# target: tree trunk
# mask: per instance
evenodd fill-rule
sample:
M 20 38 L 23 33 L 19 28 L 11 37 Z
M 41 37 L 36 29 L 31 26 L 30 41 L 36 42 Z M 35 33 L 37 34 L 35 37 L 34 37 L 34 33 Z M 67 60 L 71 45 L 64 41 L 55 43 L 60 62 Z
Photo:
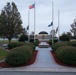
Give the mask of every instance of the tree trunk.
M 10 44 L 11 41 L 11 38 L 8 38 Z

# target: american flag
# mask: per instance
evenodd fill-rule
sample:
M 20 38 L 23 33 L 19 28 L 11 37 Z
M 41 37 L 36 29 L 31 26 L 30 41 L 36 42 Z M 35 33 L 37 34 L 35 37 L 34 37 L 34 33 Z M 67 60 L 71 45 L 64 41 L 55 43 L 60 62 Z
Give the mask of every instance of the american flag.
M 29 9 L 31 9 L 35 8 L 35 4 L 33 4 L 29 6 Z

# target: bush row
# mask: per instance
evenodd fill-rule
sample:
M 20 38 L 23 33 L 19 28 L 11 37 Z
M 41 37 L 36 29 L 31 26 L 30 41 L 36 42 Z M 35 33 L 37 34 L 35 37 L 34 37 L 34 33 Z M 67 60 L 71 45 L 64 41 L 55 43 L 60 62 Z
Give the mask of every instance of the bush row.
M 26 44 L 23 42 L 13 42 L 8 44 L 9 49 L 13 49 L 12 48 L 24 45 Z
M 10 49 L 21 46 L 25 45 L 28 46 L 33 47 L 31 48 L 35 49 L 35 45 L 33 43 L 29 43 L 19 42 L 13 42 L 8 44 L 9 49 Z
M 70 65 L 76 65 L 76 48 L 71 46 L 61 46 L 63 47 L 59 47 L 55 52 L 59 60 L 64 63 Z
M 52 44 L 52 40 L 49 40 L 48 42 L 51 46 Z M 58 39 L 54 39 L 54 43 L 58 42 Z
M 33 43 L 35 44 L 34 45 L 38 46 L 39 42 L 38 38 L 37 40 L 36 38 L 34 43 L 34 40 L 35 39 L 30 39 L 30 42 Z
M 56 43 L 51 46 L 54 52 L 55 51 L 60 47 L 62 46 L 66 46 L 68 45 L 62 42 L 58 42 Z
M 35 39 L 35 44 L 34 41 L 34 35 L 30 35 L 30 39 L 29 42 L 33 43 L 37 46 L 39 44 L 39 40 L 37 39 Z M 28 40 L 28 36 L 26 35 L 21 35 L 18 41 L 21 42 L 29 41 Z
M 65 41 L 67 42 L 63 42 L 70 46 L 76 47 L 76 41 L 69 41 L 71 42 Z
M 35 45 L 32 43 L 25 43 L 26 46 L 29 46 L 33 48 L 34 51 L 35 49 Z
M 66 41 L 64 42 L 59 42 L 55 43 L 51 46 L 54 52 L 57 48 L 58 48 L 62 46 L 71 46 L 76 47 L 76 41 Z
M 17 47 L 12 49 L 11 50 L 6 57 L 6 58 L 5 62 L 12 66 L 18 66 L 23 64 L 27 62 L 29 61 L 27 60 L 30 60 L 32 56 L 33 50 L 30 46 L 28 46 L 24 45 L 24 46 Z
M 56 54 L 58 59 L 62 62 L 69 65 L 76 65 L 76 42 L 74 41 L 72 41 L 68 42 L 70 41 L 66 41 L 64 42 L 59 42 L 52 45 L 52 48 L 55 53 Z

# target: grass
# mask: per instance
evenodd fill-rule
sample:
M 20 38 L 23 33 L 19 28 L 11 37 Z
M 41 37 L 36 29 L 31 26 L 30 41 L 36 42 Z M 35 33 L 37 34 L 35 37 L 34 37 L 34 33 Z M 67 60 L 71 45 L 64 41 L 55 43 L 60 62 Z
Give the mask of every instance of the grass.
M 0 60 L 1 60 L 6 57 L 6 56 L 8 52 L 2 49 L 4 48 L 0 47 Z M 7 40 L 0 40 L 0 45 L 4 44 L 8 44 L 10 42 Z M 17 42 L 17 40 L 11 40 L 11 42 Z
M 1 60 L 6 57 L 6 56 L 8 52 L 6 51 L 1 48 L 0 49 L 0 60 Z
M 10 42 L 7 40 L 0 40 L 0 44 L 8 44 Z M 17 40 L 11 40 L 11 42 L 17 42 Z

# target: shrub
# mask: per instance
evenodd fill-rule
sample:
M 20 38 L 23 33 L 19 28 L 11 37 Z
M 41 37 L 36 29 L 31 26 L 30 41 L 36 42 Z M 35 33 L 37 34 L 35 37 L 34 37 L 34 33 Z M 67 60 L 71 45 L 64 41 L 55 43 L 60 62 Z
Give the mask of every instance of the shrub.
M 34 39 L 30 39 L 30 42 L 35 44 L 36 45 L 40 44 L 39 43 L 39 40 L 37 39 L 35 39 L 35 43 L 34 43 Z
M 26 35 L 21 35 L 18 41 L 20 42 L 24 42 L 28 40 L 28 36 Z
M 60 61 L 66 64 L 72 65 L 76 65 L 76 48 L 71 46 L 63 46 L 59 48 L 58 48 L 55 52 L 57 56 Z
M 0 49 L 0 60 L 1 60 L 6 57 L 6 56 L 8 52 L 6 51 L 1 48 Z
M 9 43 L 8 46 L 11 50 L 12 48 L 24 45 L 26 44 L 23 42 L 11 42 L 13 43 Z
M 63 41 L 70 41 L 70 39 L 67 34 L 63 34 L 60 36 L 60 40 Z
M 63 42 L 69 46 L 71 46 L 76 47 L 76 41 L 64 41 L 66 42 Z
M 32 47 L 33 50 L 35 50 L 35 45 L 32 43 L 25 43 L 26 46 L 28 46 Z
M 49 40 L 48 42 L 51 46 L 52 44 L 52 40 Z
M 34 39 L 30 39 L 30 42 L 33 43 L 34 43 Z
M 51 46 L 52 44 L 52 40 L 49 40 L 48 42 Z M 54 39 L 54 43 L 58 42 L 58 39 Z
M 58 48 L 62 46 L 66 46 L 68 45 L 62 42 L 58 42 L 52 45 L 53 52 L 54 51 Z
M 67 42 L 67 45 L 71 46 L 76 47 L 76 41 L 70 41 L 72 42 Z
M 34 43 L 37 47 L 39 44 L 39 40 L 37 39 L 35 39 L 35 43 Z
M 27 46 L 21 46 L 19 47 L 13 48 L 8 54 L 6 58 L 5 62 L 12 66 L 18 66 L 23 64 L 27 62 L 29 61 L 27 60 L 30 60 L 32 56 L 32 53 L 33 49 L 31 47 Z

